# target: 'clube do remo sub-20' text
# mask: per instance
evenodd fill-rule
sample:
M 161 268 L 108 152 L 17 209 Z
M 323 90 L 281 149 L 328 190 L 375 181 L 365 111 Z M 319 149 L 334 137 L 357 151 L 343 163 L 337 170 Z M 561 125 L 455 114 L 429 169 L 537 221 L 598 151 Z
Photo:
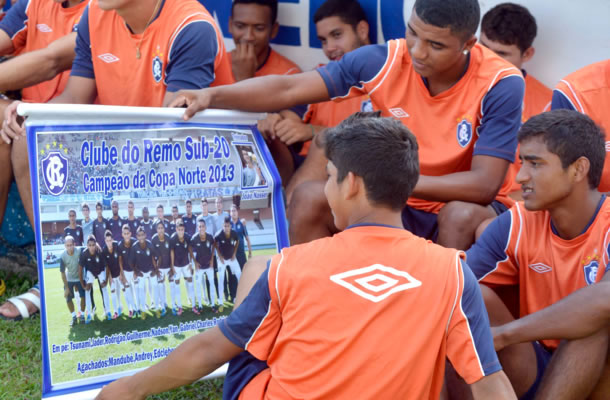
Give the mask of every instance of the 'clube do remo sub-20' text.
M 150 166 L 160 163 L 170 163 L 212 160 L 224 161 L 231 158 L 231 148 L 226 138 L 221 136 L 214 136 L 209 143 L 204 136 L 194 140 L 190 135 L 182 142 L 159 142 L 144 138 L 141 145 L 134 144 L 128 138 L 120 150 L 114 145 L 108 145 L 104 139 L 99 146 L 90 141 L 86 141 L 82 143 L 80 151 L 80 160 L 82 167 L 97 167 L 116 166 L 120 162 L 122 166 L 136 165 L 138 169 L 133 174 L 124 174 L 122 170 L 118 169 L 109 174 L 94 175 L 84 171 L 82 180 L 84 193 L 102 193 L 106 194 L 116 191 L 151 189 L 165 190 L 170 188 L 194 185 L 199 186 L 212 186 L 220 184 L 230 184 L 236 181 L 237 176 L 235 163 L 211 163 L 207 165 L 177 166 L 176 170 L 162 171 Z

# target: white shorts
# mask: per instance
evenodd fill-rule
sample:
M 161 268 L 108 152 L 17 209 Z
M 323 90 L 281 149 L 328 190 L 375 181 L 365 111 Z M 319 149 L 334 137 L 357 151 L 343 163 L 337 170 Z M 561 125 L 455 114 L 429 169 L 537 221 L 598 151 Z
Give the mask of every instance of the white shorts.
M 170 268 L 160 268 L 159 270 L 158 268 L 159 274 L 158 281 L 160 282 L 164 282 L 169 275 L 170 271 Z
M 192 274 L 190 268 L 191 268 L 190 263 L 186 265 L 181 267 L 174 267 L 175 272 L 174 279 L 180 279 L 180 277 L 184 277 L 186 279 L 191 278 Z
M 232 274 L 236 275 L 239 273 L 236 271 L 239 271 L 241 276 L 241 270 L 238 262 L 237 259 L 233 260 L 229 259 L 225 259 L 223 264 L 220 260 L 220 259 L 217 255 L 217 261 L 219 268 L 224 267 L 225 271 L 227 267 L 229 268 Z
M 96 279 L 95 275 L 92 272 L 88 271 L 87 272 L 86 284 L 93 284 L 97 278 L 101 284 L 102 283 L 106 281 L 106 271 L 104 270 L 100 272 Z
M 127 285 L 132 286 L 134 282 L 134 272 L 132 271 L 123 271 L 124 276 L 127 282 Z M 127 287 L 124 285 L 122 285 L 122 288 L 124 289 Z
M 150 272 L 140 272 L 142 273 L 142 277 L 140 278 L 144 279 L 147 279 L 153 277 L 153 271 L 148 271 Z

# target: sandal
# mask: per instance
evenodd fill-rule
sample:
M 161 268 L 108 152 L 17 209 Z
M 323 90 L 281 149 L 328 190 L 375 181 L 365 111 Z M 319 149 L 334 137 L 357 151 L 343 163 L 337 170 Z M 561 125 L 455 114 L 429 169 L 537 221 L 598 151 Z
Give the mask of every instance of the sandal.
M 40 292 L 37 287 L 33 287 L 29 290 L 34 290 L 38 292 L 38 296 L 30 291 L 27 292 L 15 297 L 9 298 L 8 301 L 14 305 L 20 314 L 12 318 L 0 314 L 0 318 L 6 320 L 19 321 L 30 317 L 38 313 L 40 309 Z M 29 312 L 26 303 L 22 300 L 26 300 L 32 303 L 37 309 L 31 315 Z

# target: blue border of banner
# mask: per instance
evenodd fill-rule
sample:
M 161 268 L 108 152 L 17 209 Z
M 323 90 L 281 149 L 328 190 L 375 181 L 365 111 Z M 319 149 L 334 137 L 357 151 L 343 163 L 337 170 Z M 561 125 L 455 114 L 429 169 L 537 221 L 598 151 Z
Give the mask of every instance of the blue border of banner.
M 58 125 L 39 125 L 27 126 L 28 151 L 32 190 L 37 255 L 41 297 L 41 309 L 46 309 L 44 290 L 44 267 L 42 263 L 41 226 L 38 173 L 38 160 L 36 148 L 36 135 L 40 132 L 73 131 L 98 131 L 110 129 L 118 129 L 122 130 L 133 129 L 153 129 L 179 127 L 185 127 L 216 129 L 250 130 L 272 176 L 273 182 L 272 199 L 277 241 L 279 249 L 289 246 L 288 230 L 280 176 L 269 150 L 262 136 L 255 125 L 229 125 L 181 122 L 167 122 L 169 123 L 127 124 Z M 76 393 L 99 388 L 111 382 L 111 380 L 54 390 L 51 380 L 46 314 L 41 312 L 43 373 L 42 386 L 42 397 L 45 398 Z

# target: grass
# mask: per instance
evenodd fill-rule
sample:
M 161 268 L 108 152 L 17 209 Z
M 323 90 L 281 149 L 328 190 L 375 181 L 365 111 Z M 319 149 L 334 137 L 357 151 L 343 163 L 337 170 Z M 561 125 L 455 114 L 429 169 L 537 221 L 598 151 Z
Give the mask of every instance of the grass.
M 41 397 L 42 375 L 41 320 L 37 317 L 17 322 L 0 320 L 0 400 L 36 399 Z M 48 286 L 47 293 L 49 312 L 54 315 L 49 321 L 49 343 L 59 340 L 63 342 L 96 335 L 103 335 L 138 324 L 134 329 L 143 330 L 162 323 L 178 323 L 202 318 L 187 311 L 179 320 L 169 314 L 161 320 L 151 316 L 144 321 L 123 319 L 103 322 L 99 319 L 103 314 L 101 295 L 98 288 L 95 289 L 98 318 L 88 325 L 69 326 L 69 313 L 63 298 L 58 269 L 45 270 L 45 279 Z M 149 397 L 153 399 L 207 399 L 214 400 L 222 398 L 223 378 L 198 382 L 160 395 Z M 10 297 L 20 294 L 28 290 L 34 282 L 30 278 L 0 271 L 0 278 L 5 280 L 7 288 L 6 293 L 0 297 L 0 304 Z M 178 335 L 169 335 L 165 340 L 161 337 L 141 341 L 150 341 L 149 345 L 160 347 L 177 345 L 179 342 L 197 331 Z M 104 354 L 109 353 L 101 347 L 94 350 L 94 354 L 87 353 L 88 359 L 93 359 L 100 355 L 100 351 Z M 71 366 L 59 368 L 59 375 L 70 372 Z M 263 250 L 253 252 L 257 254 L 273 254 L 272 251 Z M 187 303 L 183 295 L 183 305 Z M 122 353 L 130 349 L 120 349 Z M 143 363 L 137 366 L 142 367 L 147 365 Z M 124 343 L 118 346 L 128 345 Z M 64 361 L 68 364 L 72 361 Z

